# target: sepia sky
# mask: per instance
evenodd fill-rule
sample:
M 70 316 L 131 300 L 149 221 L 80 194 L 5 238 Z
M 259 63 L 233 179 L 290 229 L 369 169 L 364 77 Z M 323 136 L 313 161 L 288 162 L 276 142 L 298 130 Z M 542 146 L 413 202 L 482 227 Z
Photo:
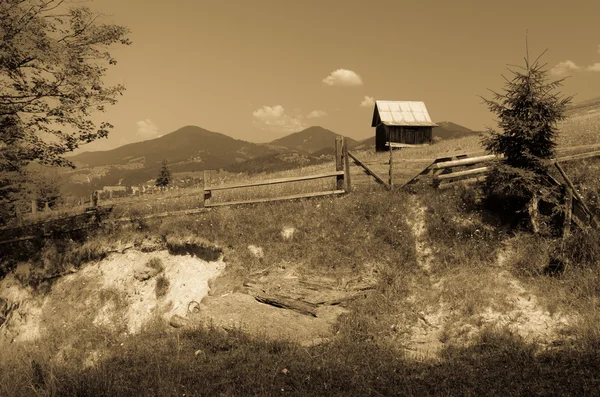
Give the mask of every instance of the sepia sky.
M 127 89 L 117 105 L 94 119 L 110 121 L 115 127 L 109 138 L 84 146 L 81 150 L 103 150 L 169 133 L 185 125 L 195 125 L 240 139 L 265 142 L 312 125 L 318 125 L 357 139 L 369 137 L 374 133 L 370 125 L 374 99 L 424 101 L 433 121 L 452 121 L 473 129 L 482 129 L 494 119 L 477 95 L 489 97 L 488 89 L 501 90 L 508 63 L 522 65 L 525 52 L 525 33 L 528 29 L 530 56 L 535 59 L 543 50 L 549 49 L 543 59 L 555 78 L 568 75 L 563 91 L 580 101 L 600 95 L 600 1 L 516 0 L 489 1 L 473 0 L 368 1 L 308 0 L 170 0 L 94 0 L 88 6 L 105 14 L 104 21 L 129 26 L 133 45 L 113 49 L 119 65 L 110 69 L 107 83 L 124 83 Z

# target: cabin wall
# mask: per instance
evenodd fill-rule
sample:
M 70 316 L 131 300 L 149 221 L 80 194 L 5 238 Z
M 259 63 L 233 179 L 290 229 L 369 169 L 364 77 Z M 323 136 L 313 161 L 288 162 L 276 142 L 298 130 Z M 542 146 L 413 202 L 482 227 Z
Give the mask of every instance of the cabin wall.
M 412 144 L 416 145 L 430 143 L 432 142 L 432 127 L 413 127 L 391 126 L 386 126 L 381 124 L 376 127 L 376 151 L 385 151 L 389 149 L 385 144 L 389 141 L 399 143 Z
M 388 141 L 388 134 L 386 126 L 382 124 L 379 124 L 376 128 L 376 137 L 375 141 L 376 151 L 383 151 L 387 150 L 386 144 Z

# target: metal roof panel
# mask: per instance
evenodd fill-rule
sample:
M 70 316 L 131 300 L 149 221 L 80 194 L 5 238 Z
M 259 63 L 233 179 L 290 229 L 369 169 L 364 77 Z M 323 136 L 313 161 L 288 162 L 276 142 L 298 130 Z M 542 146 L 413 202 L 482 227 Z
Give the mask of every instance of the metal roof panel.
M 425 105 L 424 102 L 418 101 L 389 101 L 377 100 L 376 102 L 372 126 L 376 126 L 377 114 L 384 125 L 403 126 L 429 126 L 433 127 L 438 125 L 432 122 Z

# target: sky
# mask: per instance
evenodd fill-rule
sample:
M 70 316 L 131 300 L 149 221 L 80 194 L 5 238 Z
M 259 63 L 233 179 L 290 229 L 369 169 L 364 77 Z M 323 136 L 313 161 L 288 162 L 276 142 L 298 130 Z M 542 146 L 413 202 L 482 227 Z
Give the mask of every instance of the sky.
M 132 45 L 115 47 L 111 51 L 119 63 L 110 68 L 105 80 L 107 84 L 125 84 L 126 90 L 118 104 L 92 117 L 97 121 L 109 121 L 115 126 L 108 138 L 83 146 L 80 150 L 104 150 L 167 134 L 189 124 L 252 142 L 266 142 L 316 124 L 358 140 L 375 134 L 371 124 L 374 100 L 424 101 L 433 121 L 451 121 L 479 131 L 493 124 L 494 117 L 482 102 L 481 96 L 491 97 L 489 89 L 501 91 L 509 64 L 524 65 L 526 31 L 530 57 L 535 58 L 547 49 L 541 61 L 546 64 L 551 79 L 569 76 L 561 92 L 575 96 L 575 102 L 600 96 L 600 0 L 512 0 L 492 1 L 470 0 L 370 1 L 306 0 L 94 0 L 85 4 L 104 15 L 101 21 L 130 27 Z

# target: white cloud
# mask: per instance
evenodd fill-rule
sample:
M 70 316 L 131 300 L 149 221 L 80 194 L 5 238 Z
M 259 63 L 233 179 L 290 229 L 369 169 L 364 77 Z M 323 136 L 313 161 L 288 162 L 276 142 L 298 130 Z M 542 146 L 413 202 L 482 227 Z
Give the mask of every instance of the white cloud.
M 374 97 L 366 96 L 366 94 L 363 100 L 360 104 L 361 107 L 372 107 L 375 105 L 375 101 Z
M 307 117 L 308 118 L 317 118 L 324 117 L 328 115 L 325 111 L 319 110 L 314 110 L 308 114 Z
M 144 119 L 146 120 L 136 121 L 137 129 L 137 134 L 141 137 L 145 139 L 157 138 L 159 134 L 158 130 L 158 126 L 150 119 Z
M 259 124 L 263 127 L 273 130 L 284 132 L 294 132 L 299 131 L 305 128 L 305 124 L 300 117 L 295 117 L 287 114 L 282 105 L 268 106 L 265 105 L 258 109 L 252 113 L 255 123 Z
M 322 80 L 326 85 L 331 86 L 358 86 L 363 85 L 362 79 L 360 77 L 356 72 L 349 70 L 343 69 L 339 69 L 334 71 L 328 76 Z
M 560 62 L 555 66 L 553 68 L 549 70 L 551 74 L 556 76 L 563 75 L 571 71 L 579 70 L 581 68 L 572 61 L 568 60 L 565 61 Z
M 595 63 L 587 67 L 587 71 L 596 72 L 600 72 L 600 63 Z

